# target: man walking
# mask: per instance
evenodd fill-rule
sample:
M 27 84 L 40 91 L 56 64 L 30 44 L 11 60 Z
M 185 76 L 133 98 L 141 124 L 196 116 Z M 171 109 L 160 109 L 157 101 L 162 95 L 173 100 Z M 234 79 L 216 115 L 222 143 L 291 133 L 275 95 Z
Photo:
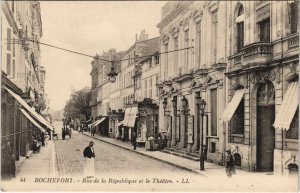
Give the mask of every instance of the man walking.
M 85 159 L 85 164 L 84 175 L 87 176 L 93 176 L 95 175 L 94 162 L 95 155 L 93 147 L 94 142 L 92 141 L 90 141 L 89 146 L 87 146 L 84 150 L 83 155 Z

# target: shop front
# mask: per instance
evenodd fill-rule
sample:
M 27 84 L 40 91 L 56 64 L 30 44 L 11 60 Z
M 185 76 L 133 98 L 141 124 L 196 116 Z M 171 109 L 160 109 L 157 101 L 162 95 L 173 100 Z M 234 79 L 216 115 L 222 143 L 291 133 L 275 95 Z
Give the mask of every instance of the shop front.
M 156 139 L 159 135 L 158 126 L 159 125 L 158 120 L 158 106 L 152 102 L 152 99 L 147 98 L 142 101 L 138 103 L 138 116 L 136 122 L 137 122 L 136 126 L 137 140 L 138 143 L 144 144 L 149 137 L 152 136 Z
M 114 138 L 119 139 L 120 133 L 121 133 L 119 129 L 122 129 L 120 128 L 123 124 L 122 120 L 124 119 L 124 111 L 123 113 L 122 109 L 117 110 L 119 111 L 113 110 L 108 113 L 109 121 L 109 136 L 110 138 Z

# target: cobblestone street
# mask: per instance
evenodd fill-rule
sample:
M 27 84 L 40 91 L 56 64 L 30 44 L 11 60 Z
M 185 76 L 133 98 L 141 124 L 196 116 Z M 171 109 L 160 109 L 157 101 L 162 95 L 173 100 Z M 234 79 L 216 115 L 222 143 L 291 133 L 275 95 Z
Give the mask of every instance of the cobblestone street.
M 188 174 L 189 172 L 177 168 L 156 160 L 140 155 L 134 153 L 94 139 L 94 146 L 96 158 L 95 159 L 95 168 L 97 174 L 120 173 L 132 174 L 139 173 L 143 173 L 151 172 L 152 174 L 158 172 L 163 172 L 164 174 L 173 173 L 178 175 L 180 173 L 184 174 Z M 84 166 L 84 159 L 82 154 L 83 150 L 88 144 L 91 139 L 88 137 L 73 130 L 73 134 L 71 139 L 62 140 L 61 138 L 55 142 L 55 146 L 57 157 L 57 162 L 56 164 L 59 175 L 79 175 L 83 174 Z

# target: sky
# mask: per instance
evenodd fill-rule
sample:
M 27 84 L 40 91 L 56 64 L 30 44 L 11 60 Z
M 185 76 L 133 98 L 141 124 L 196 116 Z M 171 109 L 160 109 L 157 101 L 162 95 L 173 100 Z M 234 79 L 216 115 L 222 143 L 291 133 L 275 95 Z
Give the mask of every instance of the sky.
M 42 19 L 43 35 L 40 42 L 49 44 L 90 55 L 94 56 L 96 53 L 100 54 L 104 51 L 108 51 L 111 48 L 115 48 L 119 51 L 126 51 L 135 41 L 135 35 L 145 29 L 150 38 L 159 36 L 159 31 L 156 25 L 160 22 L 161 16 L 161 7 L 167 2 L 157 1 L 140 2 L 136 1 L 122 1 L 118 2 L 106 1 L 68 1 L 41 1 L 41 13 Z M 53 48 L 41 45 L 41 61 L 46 70 L 46 77 L 45 88 L 50 104 L 50 109 L 55 110 L 63 109 L 73 89 L 79 90 L 85 87 L 91 87 L 91 64 L 92 58 L 63 51 Z

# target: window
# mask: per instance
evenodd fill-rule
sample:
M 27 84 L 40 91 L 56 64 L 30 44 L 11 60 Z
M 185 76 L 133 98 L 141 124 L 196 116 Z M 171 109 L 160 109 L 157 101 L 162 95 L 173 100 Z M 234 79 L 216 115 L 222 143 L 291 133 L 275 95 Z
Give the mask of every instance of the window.
M 216 151 L 216 143 L 215 142 L 211 142 L 210 151 L 210 153 L 215 153 Z
M 7 54 L 7 75 L 11 75 L 11 54 Z
M 12 43 L 11 38 L 11 29 L 9 28 L 7 28 L 7 50 L 10 51 L 11 51 L 11 44 L 12 46 L 11 41 Z
M 175 75 L 177 75 L 178 61 L 178 51 L 175 51 L 174 54 L 174 67 Z M 178 50 L 178 38 L 175 38 L 174 41 L 174 50 Z
M 152 68 L 152 58 L 150 58 L 149 61 L 149 68 Z
M 286 133 L 286 138 L 291 139 L 298 139 L 299 131 L 299 110 L 298 108 L 295 114 L 291 123 L 290 128 Z
M 152 98 L 152 78 L 150 78 L 149 81 L 149 95 L 148 93 L 149 97 L 147 98 Z
M 294 2 L 290 4 L 290 17 L 291 29 L 291 33 L 297 33 L 299 30 L 299 1 L 294 1 Z
M 261 42 L 269 42 L 270 40 L 270 20 L 269 18 L 260 22 L 259 23 L 259 38 Z
M 12 56 L 15 57 L 15 42 L 14 44 L 15 40 L 13 37 L 13 45 Z
M 242 20 L 240 21 L 237 21 L 237 28 L 237 52 L 240 52 L 244 45 L 244 21 Z M 238 12 L 238 17 L 237 20 L 238 20 L 238 18 L 242 18 L 242 17 L 244 14 L 244 9 L 242 5 L 240 5 Z
M 201 62 L 201 22 L 197 25 L 197 29 L 196 44 L 197 44 L 196 47 L 196 51 L 197 63 L 200 68 Z
M 231 120 L 231 128 L 232 134 L 238 134 L 243 135 L 244 133 L 244 99 L 242 99 L 235 112 Z
M 154 56 L 155 60 L 155 64 L 159 64 L 159 60 L 160 58 L 159 54 L 157 54 Z
M 15 60 L 13 58 L 12 63 L 12 78 L 15 78 Z
M 156 95 L 158 98 L 159 94 L 159 89 L 157 84 L 159 84 L 159 75 L 156 75 Z
M 217 57 L 217 41 L 218 35 L 217 37 L 218 28 L 217 13 L 218 12 L 216 12 L 212 14 L 212 47 L 213 59 L 213 63 L 216 63 Z
M 218 121 L 217 116 L 217 89 L 211 89 L 211 136 L 217 136 L 217 125 Z
M 164 73 L 165 79 L 167 77 L 168 73 L 168 44 L 165 44 L 165 50 L 164 48 L 165 52 L 165 55 L 164 53 L 165 57 L 165 61 L 164 66 L 165 64 L 164 69 L 165 67 Z
M 144 98 L 147 98 L 147 80 L 144 80 Z

